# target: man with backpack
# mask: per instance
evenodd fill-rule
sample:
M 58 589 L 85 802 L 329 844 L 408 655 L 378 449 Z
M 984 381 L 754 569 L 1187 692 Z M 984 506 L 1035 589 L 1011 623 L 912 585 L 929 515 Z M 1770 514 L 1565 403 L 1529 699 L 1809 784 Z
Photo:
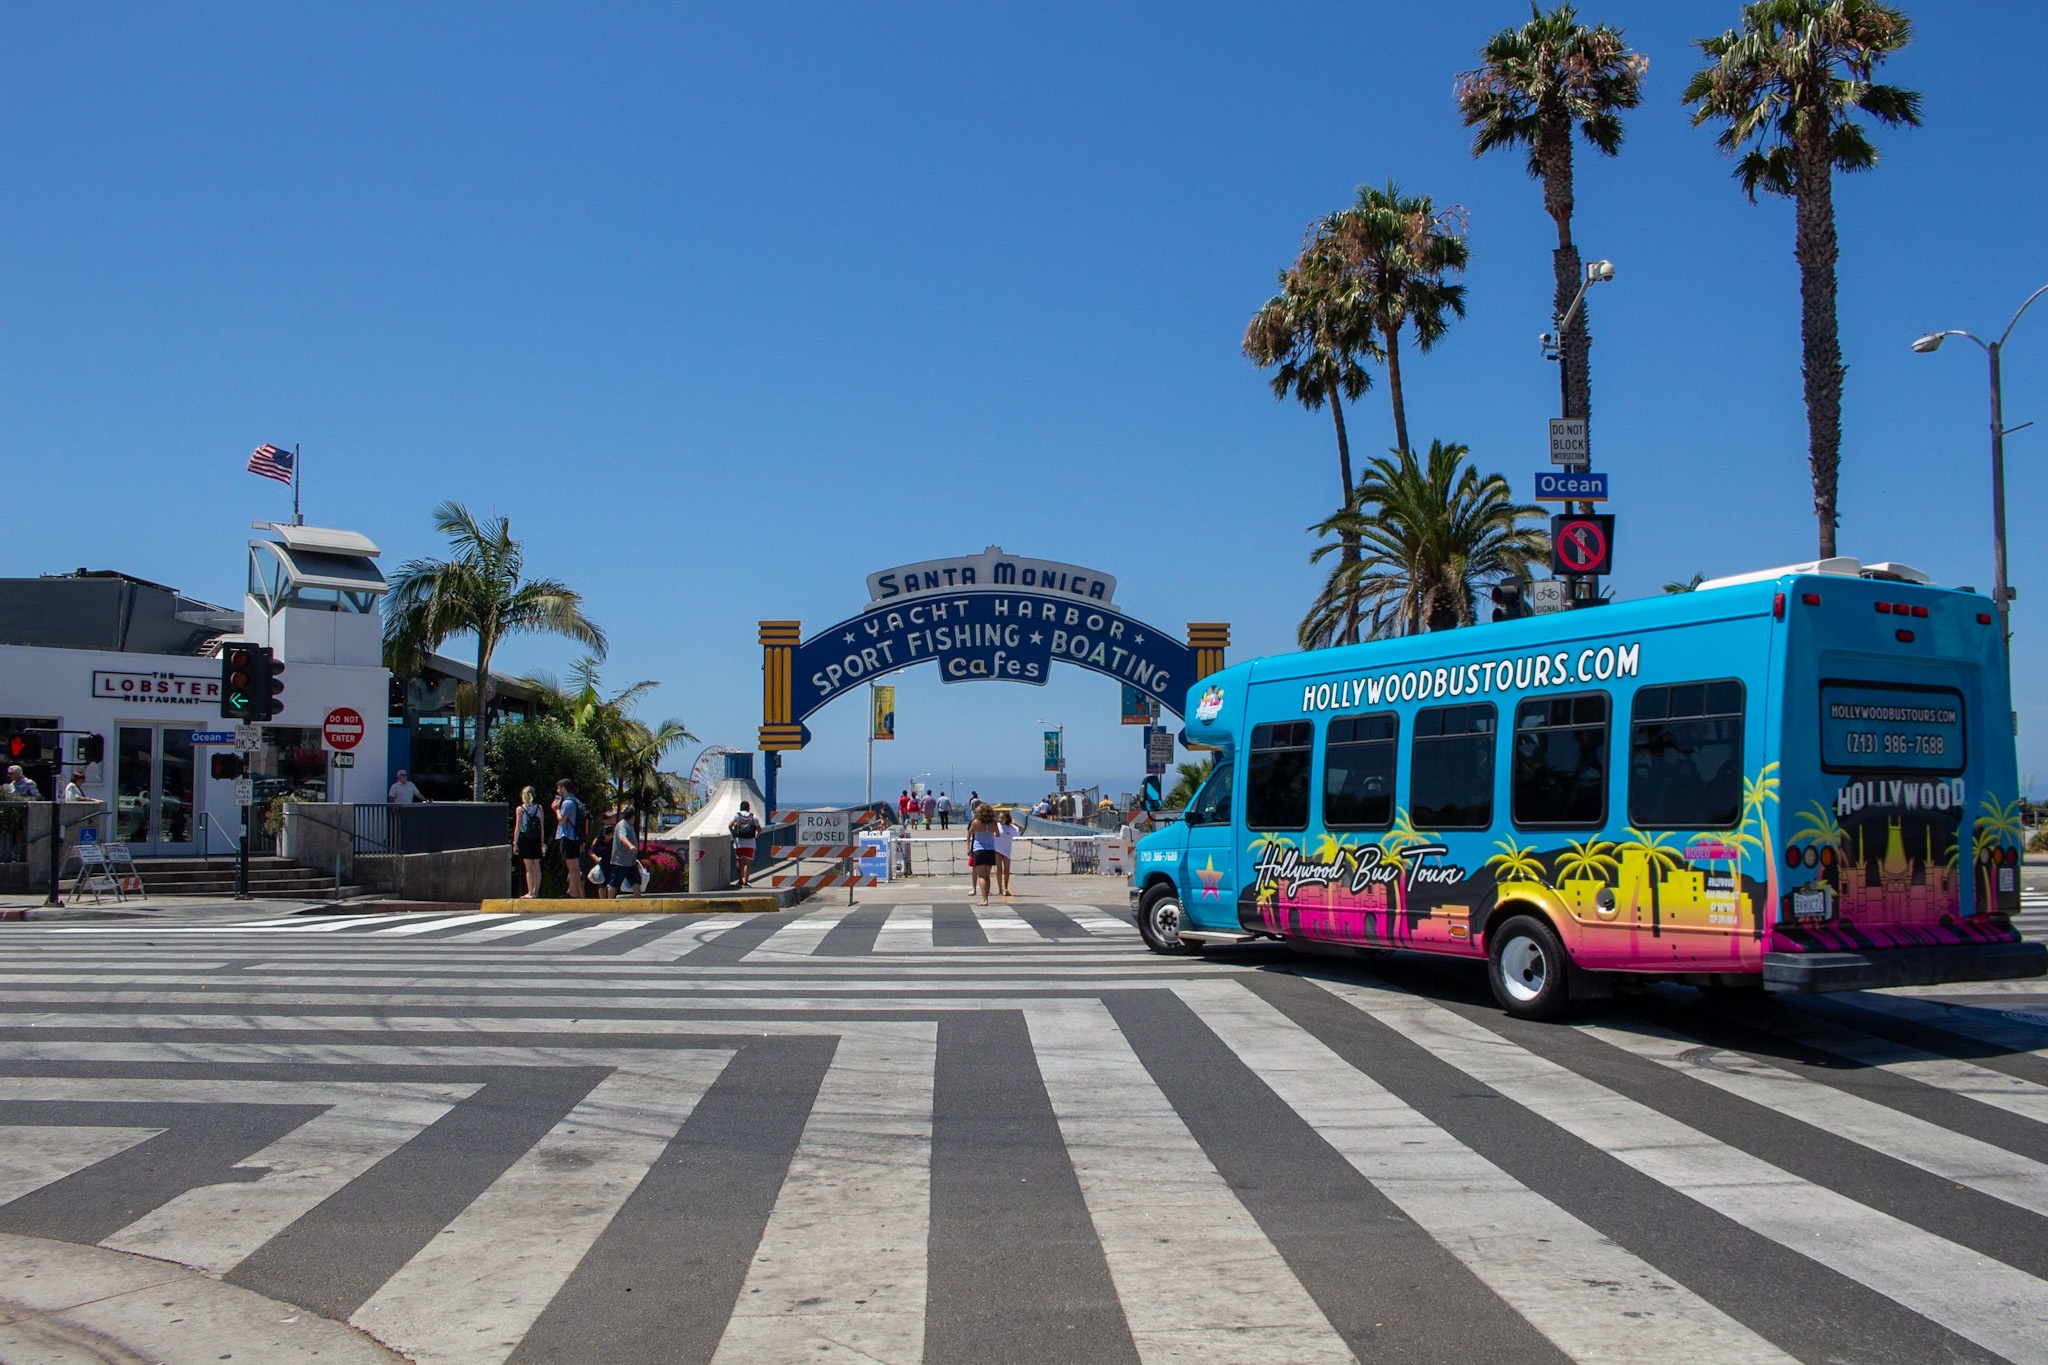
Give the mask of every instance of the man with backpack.
M 729 823 L 728 830 L 733 839 L 733 854 L 737 884 L 742 887 L 750 885 L 751 865 L 755 855 L 760 826 L 759 820 L 751 810 L 750 802 L 742 800 L 738 814 Z
M 567 778 L 558 780 L 552 807 L 556 822 L 556 838 L 558 849 L 565 865 L 568 897 L 581 899 L 585 893 L 581 854 L 587 819 L 583 806 L 573 795 L 570 782 Z

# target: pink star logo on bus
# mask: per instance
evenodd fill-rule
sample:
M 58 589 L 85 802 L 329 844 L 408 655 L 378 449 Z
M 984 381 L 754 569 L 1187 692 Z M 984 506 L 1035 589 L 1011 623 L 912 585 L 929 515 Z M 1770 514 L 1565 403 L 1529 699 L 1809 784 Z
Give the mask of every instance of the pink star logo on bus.
M 1214 869 L 1212 857 L 1206 860 L 1204 868 L 1197 870 L 1196 874 L 1201 884 L 1201 898 L 1220 899 L 1220 885 L 1224 874 Z

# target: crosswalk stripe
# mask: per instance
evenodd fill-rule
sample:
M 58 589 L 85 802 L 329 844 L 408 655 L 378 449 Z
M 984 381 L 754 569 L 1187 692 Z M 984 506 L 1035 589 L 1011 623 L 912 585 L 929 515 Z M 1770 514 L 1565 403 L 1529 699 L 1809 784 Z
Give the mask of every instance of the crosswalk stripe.
M 854 907 L 837 906 L 820 909 L 793 919 L 752 949 L 747 956 L 749 961 L 804 960 L 809 959 L 829 933 L 854 911 Z
M 934 921 L 932 905 L 899 904 L 892 907 L 876 938 L 873 952 L 878 955 L 913 953 L 928 953 L 934 951 L 932 931 Z
M 7 1126 L 0 1126 L 0 1204 L 4 1204 L 99 1163 L 161 1133 L 163 1129 L 151 1127 L 82 1127 L 63 1125 Z
M 1663 1185 L 1891 1299 L 2019 1365 L 2048 1363 L 2048 1283 L 1782 1170 L 1535 1054 L 1444 1007 L 1405 993 L 1321 979 L 1318 984 L 1509 1099 Z
M 1262 1360 L 1352 1362 L 1352 1354 L 1240 1201 L 1223 1181 L 1099 1002 L 1026 1006 L 1026 1019 L 1044 1082 L 1139 1355 L 1146 1360 Z
M 1803 1078 L 1738 1052 L 1706 1048 L 1695 1040 L 1651 1024 L 1636 1021 L 1620 1026 L 1580 1024 L 1581 1033 L 1826 1132 L 2035 1213 L 2048 1215 L 2048 1166 L 1914 1116 Z
M 2048 1012 L 1997 1011 L 1973 1006 L 1955 1006 L 1901 995 L 1863 992 L 1842 999 L 1860 1009 L 1933 1028 L 1993 1046 L 2013 1055 L 2048 1057 Z M 2041 1022 L 2023 1022 L 2010 1017 L 2014 1013 L 2033 1013 Z
M 732 1056 L 730 1050 L 694 1050 L 679 1056 L 660 1073 L 622 1067 L 599 1084 L 355 1312 L 349 1320 L 424 1365 L 502 1362 L 541 1313 Z
M 933 1086 L 936 1028 L 920 1023 L 841 1037 L 717 1351 L 713 1365 L 739 1365 L 762 1360 L 856 1359 L 917 1365 L 923 1354 Z
M 516 918 L 507 911 L 492 914 L 458 915 L 434 918 L 428 922 L 397 925 L 382 927 L 372 931 L 374 935 L 381 937 L 405 937 L 458 926 L 473 926 L 492 921 Z
M 180 1195 L 102 1241 L 103 1246 L 183 1262 L 222 1276 L 315 1206 L 407 1142 L 480 1087 L 480 1083 L 406 1083 L 331 1086 L 325 1111 L 239 1164 L 239 1169 L 260 1173 L 251 1180 L 199 1186 Z
M 602 941 L 616 934 L 638 927 L 640 921 L 622 917 L 601 917 L 596 923 L 584 924 L 535 943 L 516 945 L 516 951 L 561 953 Z
M 1176 986 L 1204 1023 L 1369 1181 L 1574 1361 L 1620 1364 L 1700 1355 L 1717 1362 L 1786 1362 L 1791 1357 L 1465 1146 L 1242 986 Z
M 509 921 L 488 925 L 476 931 L 481 935 L 505 935 L 521 933 L 556 927 L 569 922 L 561 919 L 536 918 L 523 915 L 518 915 Z
M 1055 903 L 1053 908 L 1062 911 L 1084 928 L 1097 935 L 1135 939 L 1135 927 L 1129 919 L 1104 911 L 1098 906 L 1074 903 Z
M 1758 1025 L 1771 1035 L 1871 1067 L 2048 1125 L 2048 1087 L 2004 1072 L 1910 1047 L 1801 1013 L 1780 1018 Z
M 992 946 L 1043 946 L 1049 941 L 1012 909 L 1006 906 L 992 904 L 988 906 L 973 905 L 970 909 L 980 923 L 985 935 Z

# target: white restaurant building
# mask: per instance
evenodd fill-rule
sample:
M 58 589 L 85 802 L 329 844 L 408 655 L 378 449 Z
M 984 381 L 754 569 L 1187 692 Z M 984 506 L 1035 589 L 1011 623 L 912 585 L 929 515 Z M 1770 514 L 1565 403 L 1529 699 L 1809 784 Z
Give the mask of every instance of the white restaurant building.
M 276 649 L 285 664 L 282 713 L 264 728 L 264 745 L 252 762 L 258 800 L 282 791 L 317 800 L 379 801 L 386 790 L 391 680 L 381 661 L 383 575 L 377 567 L 378 547 L 358 532 L 258 522 L 266 536 L 248 543 L 248 585 L 241 611 L 212 606 L 157 584 L 106 571 L 0 580 L 0 733 L 45 728 L 102 736 L 105 758 L 95 765 L 78 764 L 78 736 L 66 732 L 59 753 L 28 769 L 46 800 L 81 765 L 87 795 L 109 803 L 114 819 L 113 837 L 125 839 L 137 854 L 175 855 L 226 851 L 235 841 L 239 818 L 232 780 L 210 778 L 210 761 L 235 723 L 220 717 L 220 643 L 243 639 Z M 323 722 L 337 709 L 354 710 L 365 724 L 362 740 L 339 765 L 336 749 L 323 742 Z

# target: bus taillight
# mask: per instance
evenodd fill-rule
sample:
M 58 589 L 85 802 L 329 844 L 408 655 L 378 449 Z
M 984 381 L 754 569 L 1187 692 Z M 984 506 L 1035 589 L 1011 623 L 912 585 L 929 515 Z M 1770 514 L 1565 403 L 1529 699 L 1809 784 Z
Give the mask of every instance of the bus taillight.
M 1915 638 L 1914 631 L 1901 629 L 1896 631 L 1895 635 L 1897 640 L 1902 643 L 1912 643 Z
M 1994 619 L 1990 613 L 1983 613 L 1981 612 L 1976 615 L 1977 622 L 1981 625 L 1990 625 Z
M 1817 593 L 1807 592 L 1809 593 L 1803 593 L 1801 599 L 1803 604 L 1807 606 L 1817 606 L 1821 604 L 1821 596 Z
M 1775 619 L 1783 620 L 1785 616 L 1786 600 L 1786 595 L 1782 592 L 1774 595 L 1773 608 L 1773 615 Z

